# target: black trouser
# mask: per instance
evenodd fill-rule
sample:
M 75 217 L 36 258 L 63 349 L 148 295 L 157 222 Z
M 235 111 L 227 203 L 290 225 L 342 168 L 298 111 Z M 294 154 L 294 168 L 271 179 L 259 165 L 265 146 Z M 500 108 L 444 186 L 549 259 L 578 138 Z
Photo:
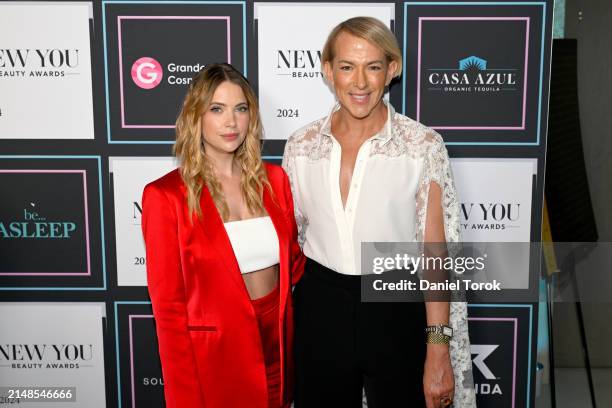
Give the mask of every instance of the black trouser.
M 424 341 L 424 329 L 427 324 L 424 303 L 362 303 L 360 293 L 360 277 L 339 274 L 308 258 L 304 274 L 294 291 L 296 381 L 295 408 L 354 408 L 362 406 L 362 388 L 365 388 L 369 408 L 424 407 L 423 371 L 426 349 Z

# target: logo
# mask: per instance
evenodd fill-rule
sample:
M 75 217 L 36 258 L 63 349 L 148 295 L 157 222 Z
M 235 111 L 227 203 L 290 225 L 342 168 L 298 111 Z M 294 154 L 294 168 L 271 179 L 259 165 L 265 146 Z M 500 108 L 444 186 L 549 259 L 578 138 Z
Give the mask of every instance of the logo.
M 427 80 L 428 90 L 449 93 L 495 93 L 505 91 L 520 91 L 517 82 L 517 69 L 513 68 L 488 68 L 488 61 L 477 56 L 470 56 L 458 61 L 458 68 L 438 69 L 428 69 Z
M 135 61 L 131 69 L 131 77 L 136 85 L 143 89 L 152 89 L 156 87 L 161 83 L 164 76 L 163 69 L 160 63 L 154 59 L 149 57 L 142 57 Z M 179 64 L 172 62 L 166 66 L 166 70 L 170 73 L 165 81 L 170 85 L 188 85 L 192 82 L 193 76 L 207 65 L 198 63 L 190 65 Z
M 230 63 L 239 71 L 247 74 L 246 57 L 246 31 L 247 12 L 240 2 L 188 2 L 184 4 L 180 2 L 161 2 L 136 4 L 108 1 L 103 3 L 104 25 L 103 45 L 106 51 L 105 66 L 105 86 L 108 97 L 106 101 L 107 136 L 110 143 L 135 142 L 174 143 L 176 118 L 188 87 L 198 73 L 211 62 Z M 185 38 L 205 39 L 195 47 L 179 47 Z
M 80 364 L 87 362 L 92 361 L 94 356 L 94 348 L 92 344 L 0 344 L 0 361 L 4 361 L 9 364 L 3 366 L 18 370 L 27 369 L 76 369 L 81 368 Z
M 77 287 L 88 287 L 103 282 L 104 265 L 101 261 L 102 233 L 103 224 L 99 222 L 100 198 L 96 187 L 99 177 L 97 164 L 100 158 L 70 160 L 71 157 L 57 156 L 55 160 L 41 158 L 22 163 L 18 168 L 0 169 L 0 183 L 3 201 L 0 210 L 0 276 L 19 276 L 24 277 L 1 286 L 41 286 L 58 287 L 68 284 Z M 53 281 L 45 279 L 41 276 L 54 276 Z
M 135 200 L 132 204 L 132 224 L 135 225 L 141 225 L 142 209 L 141 205 L 136 201 Z
M 16 49 L 0 49 L 0 77 L 14 77 L 18 78 L 33 77 L 63 77 L 67 75 L 78 75 L 77 69 L 79 65 L 79 49 L 40 49 L 18 48 Z
M 454 9 L 445 9 L 442 15 L 431 15 L 429 8 L 418 7 L 405 15 L 416 30 L 406 44 L 406 54 L 407 71 L 416 72 L 416 81 L 405 79 L 404 84 L 404 109 L 408 115 L 414 115 L 417 120 L 442 133 L 447 143 L 464 143 L 504 145 L 509 143 L 530 144 L 539 139 L 537 126 L 541 113 L 539 109 L 544 98 L 537 88 L 538 62 L 532 57 L 533 51 L 542 49 L 535 39 L 537 31 L 532 28 L 539 23 L 528 13 L 535 12 L 535 8 L 525 9 L 525 16 L 505 15 L 511 11 L 505 10 L 493 17 L 485 8 L 477 7 L 469 8 L 474 15 L 464 15 L 462 7 Z
M 143 207 L 141 199 L 143 190 L 148 183 L 157 178 L 176 168 L 176 159 L 172 157 L 109 157 L 109 167 L 112 175 L 113 185 L 115 227 L 117 274 L 118 286 L 146 286 L 145 249 L 141 228 Z
M 56 8 L 48 3 L 20 2 L 7 7 L 2 7 L 0 29 L 0 86 L 2 95 L 0 105 L 0 139 L 94 139 L 94 117 L 93 113 L 91 42 L 90 23 L 91 3 L 81 2 L 70 2 Z M 39 116 L 42 112 L 45 120 L 32 120 L 32 115 Z
M 163 71 L 159 62 L 152 58 L 148 57 L 141 57 L 133 63 L 131 70 L 131 75 L 135 84 L 141 88 L 146 89 L 152 89 L 158 86 L 162 80 L 163 76 Z
M 494 380 L 497 378 L 490 369 L 485 363 L 485 359 L 493 353 L 500 345 L 476 345 L 472 344 L 471 347 L 471 353 L 476 355 L 473 359 L 473 363 L 479 370 L 486 380 Z
M 322 78 L 322 72 L 320 71 L 321 63 L 321 50 L 308 49 L 294 50 L 286 49 L 284 50 L 276 50 L 276 57 L 277 62 L 276 67 L 278 71 L 276 75 L 290 76 L 294 78 Z
M 151 310 L 150 305 L 137 305 L 118 302 L 117 307 L 116 324 L 118 328 L 116 334 L 120 357 L 119 366 L 122 388 L 122 400 L 132 406 L 162 406 L 164 398 L 163 393 L 164 383 L 158 350 L 157 337 L 155 331 L 155 324 Z
M 470 339 L 474 386 L 474 390 L 477 395 L 477 406 L 482 407 L 497 407 L 520 408 L 527 406 L 529 397 L 528 378 L 531 374 L 531 355 L 528 351 L 532 344 L 532 339 L 530 330 L 532 311 L 532 305 L 513 305 L 509 307 L 500 307 L 481 304 L 477 305 L 468 305 Z
M 499 379 L 491 370 L 485 361 L 493 352 L 499 348 L 499 345 L 479 345 L 471 344 L 471 354 L 477 354 L 472 360 L 473 365 L 480 371 L 485 380 L 493 381 Z M 501 386 L 497 383 L 492 384 L 486 383 L 475 383 L 475 390 L 476 394 L 485 395 L 491 395 L 495 394 L 502 395 Z
M 70 239 L 77 228 L 76 223 L 71 221 L 49 220 L 37 212 L 35 203 L 29 203 L 29 205 L 22 209 L 22 219 L 6 222 L 0 221 L 0 238 L 5 239 Z
M 465 222 L 462 225 L 464 230 L 470 229 L 475 230 L 504 230 L 508 228 L 518 228 L 518 225 L 512 225 L 520 220 L 520 203 L 493 203 L 461 203 L 461 213 Z
M 162 377 L 143 377 L 142 380 L 142 385 L 147 386 L 163 386 L 164 382 Z
M 533 174 L 536 170 L 536 161 L 531 159 L 451 159 L 452 166 L 460 199 L 460 219 L 461 229 L 465 234 L 466 241 L 479 242 L 485 241 L 492 242 L 529 242 L 531 233 L 532 187 Z M 511 260 L 508 265 L 516 266 Z M 485 192 L 481 186 L 488 186 Z

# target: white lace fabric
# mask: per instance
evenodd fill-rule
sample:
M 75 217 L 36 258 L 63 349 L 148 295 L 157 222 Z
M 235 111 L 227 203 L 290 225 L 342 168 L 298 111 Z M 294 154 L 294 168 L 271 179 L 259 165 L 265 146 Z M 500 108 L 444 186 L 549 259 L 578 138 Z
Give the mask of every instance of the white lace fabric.
M 295 203 L 295 215 L 298 227 L 298 239 L 306 255 L 340 273 L 359 274 L 359 270 L 351 270 L 351 264 L 345 261 L 350 256 L 359 261 L 360 242 L 400 241 L 423 242 L 430 184 L 434 182 L 441 188 L 445 236 L 447 242 L 460 243 L 459 205 L 447 151 L 442 138 L 437 132 L 397 112 L 388 104 L 388 120 L 379 133 L 368 140 L 360 150 L 353 176 L 357 178 L 356 189 L 362 188 L 358 193 L 349 192 L 346 205 L 355 207 L 352 216 L 340 210 L 334 196 L 338 180 L 334 169 L 339 166 L 338 143 L 331 133 L 331 114 L 340 107 L 336 104 L 328 116 L 313 122 L 294 132 L 288 139 L 283 160 L 283 166 L 289 177 Z M 455 294 L 450 304 L 450 325 L 455 331 L 449 347 L 455 382 L 454 408 L 468 408 L 476 406 L 474 389 L 466 304 Z M 353 243 L 353 248 L 344 248 L 343 239 Z M 365 162 L 359 170 L 360 156 Z

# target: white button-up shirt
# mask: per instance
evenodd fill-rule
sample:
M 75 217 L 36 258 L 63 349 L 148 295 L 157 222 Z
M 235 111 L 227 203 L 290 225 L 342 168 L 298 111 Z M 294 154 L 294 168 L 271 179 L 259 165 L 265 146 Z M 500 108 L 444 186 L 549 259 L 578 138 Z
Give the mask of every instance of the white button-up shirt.
M 360 275 L 361 242 L 422 242 L 425 229 L 429 186 L 434 182 L 440 186 L 446 242 L 458 242 L 460 235 L 459 207 L 447 152 L 442 139 L 436 132 L 413 120 L 394 111 L 388 103 L 388 118 L 381 131 L 368 139 L 359 149 L 345 207 L 342 206 L 340 190 L 340 173 L 341 147 L 331 132 L 331 116 L 340 106 L 335 106 L 328 116 L 299 129 L 288 139 L 282 164 L 288 174 L 292 189 L 300 243 L 306 256 L 339 273 L 354 275 Z M 453 300 L 450 304 L 450 325 L 455 331 L 449 347 L 455 382 L 455 406 L 463 408 L 476 407 L 472 376 L 466 302 Z
M 388 118 L 381 130 L 363 143 L 358 152 L 346 202 L 343 209 L 340 190 L 341 146 L 331 132 L 331 115 L 340 108 L 337 103 L 328 116 L 311 123 L 295 132 L 288 140 L 283 160 L 283 166 L 288 174 L 292 187 L 300 243 L 306 256 L 337 272 L 352 275 L 360 275 L 361 242 L 406 242 L 423 241 L 428 190 L 431 181 L 437 182 L 442 189 L 447 241 L 458 241 L 459 228 L 458 207 L 447 154 L 441 137 L 434 131 L 415 121 L 394 111 L 391 105 L 387 104 Z

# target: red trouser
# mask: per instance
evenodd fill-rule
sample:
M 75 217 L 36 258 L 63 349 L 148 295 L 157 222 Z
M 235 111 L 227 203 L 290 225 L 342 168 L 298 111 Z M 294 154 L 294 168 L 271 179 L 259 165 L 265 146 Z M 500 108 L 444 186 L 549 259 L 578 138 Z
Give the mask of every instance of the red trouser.
M 279 288 L 277 284 L 275 289 L 264 297 L 253 300 L 251 300 L 257 316 L 266 369 L 269 403 L 269 408 L 280 408 L 280 392 L 281 377 L 280 368 L 280 354 L 279 331 Z

